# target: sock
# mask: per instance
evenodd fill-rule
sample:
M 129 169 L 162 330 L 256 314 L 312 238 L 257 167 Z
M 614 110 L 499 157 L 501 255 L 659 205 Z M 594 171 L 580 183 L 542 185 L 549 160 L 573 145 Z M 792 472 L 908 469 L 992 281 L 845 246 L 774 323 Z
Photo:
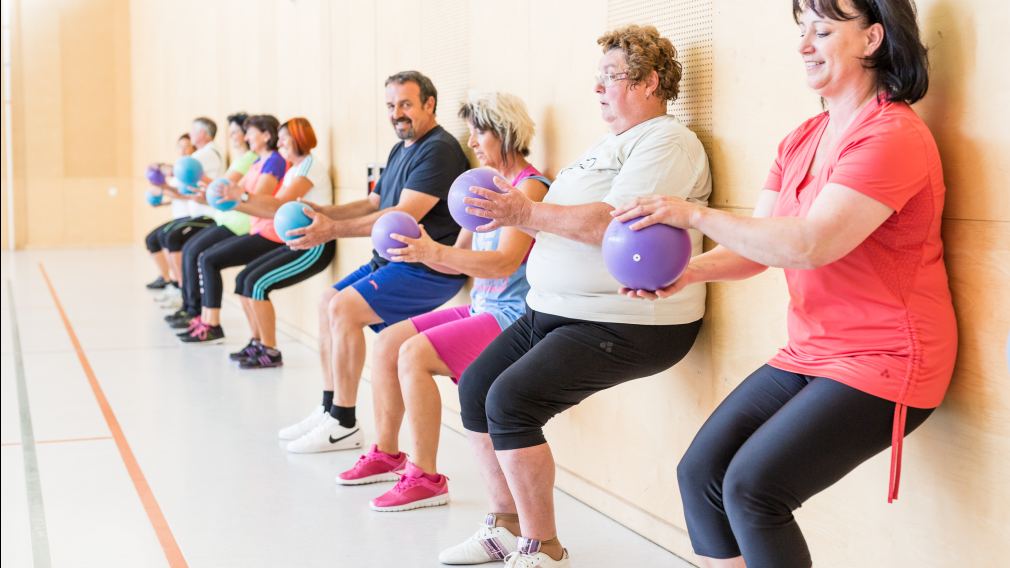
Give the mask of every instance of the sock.
M 322 405 L 325 413 L 330 413 L 333 401 L 334 395 L 334 391 L 330 390 L 331 391 L 324 390 L 323 393 Z
M 330 415 L 339 422 L 342 427 L 347 428 L 351 428 L 356 424 L 355 407 L 341 407 L 333 403 L 330 410 Z
M 501 527 L 505 528 L 515 535 L 519 535 L 520 533 L 519 519 L 518 514 L 508 513 L 494 513 L 495 517 L 495 527 Z
M 560 560 L 564 554 L 564 550 L 556 536 L 550 539 L 541 541 L 540 547 L 540 551 L 554 560 Z

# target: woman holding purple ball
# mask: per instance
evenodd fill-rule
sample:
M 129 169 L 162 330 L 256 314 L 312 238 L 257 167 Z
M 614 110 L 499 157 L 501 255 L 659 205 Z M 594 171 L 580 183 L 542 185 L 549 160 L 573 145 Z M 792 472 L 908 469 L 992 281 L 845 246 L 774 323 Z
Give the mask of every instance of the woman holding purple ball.
M 712 186 L 706 153 L 696 135 L 667 113 L 667 102 L 677 97 L 681 71 L 674 45 L 650 26 L 628 26 L 605 34 L 597 40 L 603 51 L 595 86 L 602 117 L 611 132 L 558 175 L 542 203 L 535 203 L 500 179 L 495 181 L 504 194 L 487 189 L 476 190 L 484 199 L 468 198 L 469 212 L 489 219 L 479 231 L 517 226 L 537 239 L 528 261 L 527 275 L 530 285 L 525 314 L 496 338 L 464 372 L 459 384 L 462 420 L 490 496 L 490 511 L 474 536 L 440 554 L 441 563 L 473 564 L 505 559 L 507 566 L 567 567 L 568 555 L 557 538 L 553 498 L 555 463 L 541 429 L 551 418 L 598 392 L 636 378 L 651 376 L 676 364 L 693 346 L 704 313 L 705 287 L 693 287 L 680 296 L 649 305 L 618 294 L 619 283 L 606 270 L 601 244 L 614 208 L 637 196 L 665 193 L 706 205 Z M 694 252 L 700 252 L 700 235 L 694 234 Z
M 789 293 L 788 342 L 770 361 L 750 374 L 719 406 L 702 427 L 677 468 L 690 540 L 705 567 L 808 567 L 813 558 L 792 512 L 872 457 L 891 448 L 889 500 L 897 499 L 903 437 L 919 427 L 942 401 L 951 378 L 957 352 L 957 330 L 943 257 L 941 225 L 945 191 L 939 153 L 928 128 L 909 105 L 925 96 L 929 81 L 926 49 L 920 39 L 914 7 L 909 0 L 793 0 L 793 16 L 799 28 L 798 54 L 805 68 L 807 86 L 821 98 L 825 111 L 806 121 L 785 137 L 757 200 L 753 218 L 699 207 L 672 197 L 645 197 L 617 212 L 622 219 L 643 217 L 640 227 L 655 223 L 700 230 L 720 245 L 693 259 L 682 277 L 669 288 L 651 292 L 626 291 L 631 296 L 674 298 L 697 283 L 747 279 L 773 266 L 784 269 Z
M 456 380 L 479 353 L 524 312 L 527 288 L 525 263 L 533 238 L 517 228 L 503 228 L 481 234 L 462 229 L 453 247 L 435 242 L 420 226 L 420 237 L 390 236 L 400 247 L 379 251 L 393 262 L 422 263 L 443 273 L 474 276 L 469 305 L 445 308 L 402 321 L 384 329 L 377 338 L 372 365 L 372 377 L 377 443 L 350 469 L 337 476 L 338 484 L 353 485 L 399 480 L 397 484 L 371 502 L 373 510 L 400 511 L 445 504 L 449 501 L 447 479 L 437 471 L 436 456 L 439 437 L 441 400 L 433 375 L 451 376 Z M 535 127 L 521 98 L 505 93 L 473 93 L 461 107 L 458 115 L 467 122 L 470 132 L 468 144 L 482 165 L 507 179 L 530 201 L 541 201 L 550 183 L 526 160 Z M 398 446 L 399 431 L 406 413 L 416 443 L 409 460 Z

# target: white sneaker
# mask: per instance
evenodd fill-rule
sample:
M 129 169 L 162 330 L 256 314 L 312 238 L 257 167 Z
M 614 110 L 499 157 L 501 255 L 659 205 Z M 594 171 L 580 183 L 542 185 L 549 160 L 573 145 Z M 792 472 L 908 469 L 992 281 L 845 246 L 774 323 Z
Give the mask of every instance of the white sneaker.
M 299 438 L 288 443 L 287 450 L 292 453 L 314 453 L 361 448 L 363 444 L 363 436 L 359 424 L 347 429 L 340 425 L 338 420 L 326 413 L 323 418 L 308 432 Z
M 517 550 L 517 537 L 504 527 L 495 527 L 495 515 L 491 512 L 485 518 L 478 531 L 465 541 L 459 544 L 444 550 L 439 554 L 439 562 L 444 564 L 463 565 L 477 564 L 505 560 L 507 556 Z
M 563 551 L 562 559 L 558 560 L 553 559 L 545 553 L 540 552 L 541 544 L 540 540 L 530 539 L 521 536 L 518 540 L 518 549 L 514 552 L 508 555 L 505 560 L 505 568 L 570 568 L 570 559 L 567 550 Z
M 175 298 L 171 298 L 166 301 L 159 304 L 159 307 L 164 310 L 175 312 L 179 310 L 183 307 L 183 301 L 180 296 Z
M 278 437 L 281 440 L 295 440 L 301 437 L 313 429 L 327 414 L 321 404 L 315 409 L 305 418 L 299 422 L 279 430 Z
M 173 285 L 167 285 L 162 292 L 154 296 L 153 300 L 157 303 L 161 304 L 176 298 L 181 298 L 181 290 L 177 287 Z

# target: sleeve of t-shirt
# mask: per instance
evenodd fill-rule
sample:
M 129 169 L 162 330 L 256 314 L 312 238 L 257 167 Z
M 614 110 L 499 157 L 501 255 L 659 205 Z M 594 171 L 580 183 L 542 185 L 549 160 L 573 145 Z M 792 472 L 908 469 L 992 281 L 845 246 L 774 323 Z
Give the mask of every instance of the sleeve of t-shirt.
M 765 182 L 763 188 L 777 192 L 781 190 L 784 167 L 783 166 L 787 143 L 793 135 L 789 135 L 779 143 L 776 156 Z
M 435 141 L 422 148 L 414 167 L 407 175 L 404 188 L 431 195 L 443 199 L 447 198 L 449 188 L 454 180 L 461 172 L 458 167 L 457 155 L 450 143 L 442 141 Z
M 625 160 L 613 181 L 609 192 L 605 195 L 602 201 L 616 208 L 636 197 L 654 194 L 676 196 L 695 201 L 706 202 L 708 195 L 698 196 L 695 191 L 702 169 L 707 167 L 703 156 L 692 155 L 675 131 L 660 131 L 646 134 L 639 140 Z
M 868 126 L 844 146 L 827 182 L 845 186 L 870 197 L 899 212 L 909 200 L 928 184 L 928 174 L 927 153 L 920 134 L 913 125 L 896 122 Z
M 237 158 L 229 167 L 229 171 L 239 172 L 244 176 L 252 165 L 258 158 L 257 153 L 250 151 Z
M 222 160 L 216 149 L 211 148 L 206 151 L 200 152 L 198 160 L 201 164 L 204 174 L 210 177 L 215 177 L 220 174 Z
M 386 166 L 386 171 L 388 171 L 389 166 L 392 162 L 394 157 L 402 146 L 402 143 L 397 143 L 391 150 L 387 157 Z M 381 195 L 382 188 L 383 184 L 384 175 L 380 174 L 372 193 L 377 195 Z
M 261 170 L 261 174 L 271 174 L 278 180 L 282 180 L 284 176 L 287 166 L 286 162 L 282 156 L 278 153 L 274 151 L 266 160 Z

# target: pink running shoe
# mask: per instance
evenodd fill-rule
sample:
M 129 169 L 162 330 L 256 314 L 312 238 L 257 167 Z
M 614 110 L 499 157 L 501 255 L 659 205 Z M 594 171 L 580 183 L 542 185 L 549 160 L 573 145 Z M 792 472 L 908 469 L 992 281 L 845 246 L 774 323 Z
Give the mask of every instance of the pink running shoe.
M 412 463 L 407 462 L 406 469 L 395 486 L 387 492 L 371 501 L 370 505 L 373 510 L 387 512 L 404 511 L 426 507 L 445 505 L 449 502 L 447 478 L 439 473 L 437 481 L 432 481 L 425 473 Z
M 392 456 L 378 450 L 377 445 L 373 444 L 370 450 L 361 456 L 352 468 L 337 475 L 336 483 L 343 485 L 360 485 L 388 481 L 397 481 L 400 477 L 397 472 L 402 470 L 407 460 L 406 454 L 402 452 L 397 456 Z

